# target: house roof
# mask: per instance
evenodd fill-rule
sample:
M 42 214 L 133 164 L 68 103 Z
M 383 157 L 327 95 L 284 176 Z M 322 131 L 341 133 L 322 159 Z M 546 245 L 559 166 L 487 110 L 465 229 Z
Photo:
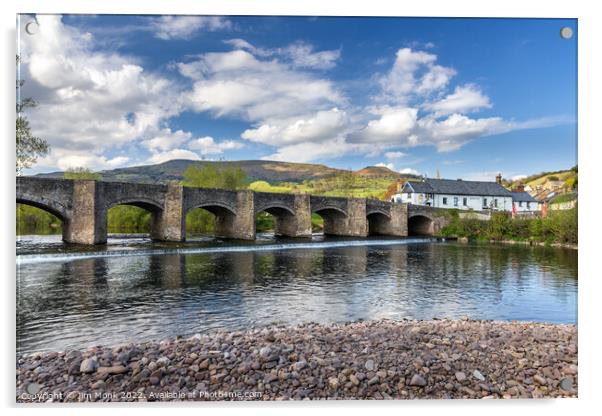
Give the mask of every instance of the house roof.
M 402 192 L 409 192 L 405 190 L 409 184 L 414 192 L 421 193 L 446 194 L 465 195 L 501 196 L 506 197 L 512 196 L 511 192 L 496 182 L 473 181 L 442 179 L 434 179 L 428 178 L 421 181 L 415 181 L 407 182 Z
M 511 192 L 513 201 L 520 202 L 539 202 L 529 194 L 526 192 Z

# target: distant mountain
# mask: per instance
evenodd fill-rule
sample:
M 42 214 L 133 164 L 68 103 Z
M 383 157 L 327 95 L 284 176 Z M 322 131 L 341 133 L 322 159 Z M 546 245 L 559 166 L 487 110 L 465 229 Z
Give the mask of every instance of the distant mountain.
M 258 160 L 228 161 L 199 161 L 178 159 L 180 160 L 171 160 L 160 164 L 129 167 L 101 171 L 102 180 L 107 181 L 150 183 L 166 183 L 173 180 L 178 181 L 183 180 L 183 173 L 189 165 L 214 165 L 218 167 L 236 166 L 244 170 L 250 181 L 262 180 L 270 183 L 287 182 L 300 182 L 307 180 L 319 179 L 333 176 L 344 171 L 319 164 L 296 163 Z M 354 174 L 371 178 L 379 177 L 395 179 L 409 176 L 400 174 L 383 167 L 370 166 L 355 172 Z M 63 177 L 63 171 L 37 175 L 44 177 Z

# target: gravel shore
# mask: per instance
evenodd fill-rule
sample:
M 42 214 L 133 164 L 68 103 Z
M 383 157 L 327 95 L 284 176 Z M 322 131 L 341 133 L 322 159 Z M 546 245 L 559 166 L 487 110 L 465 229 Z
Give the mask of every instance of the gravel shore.
M 17 357 L 17 402 L 141 401 L 335 399 L 541 398 L 577 396 L 577 327 L 573 325 L 463 320 L 398 321 L 382 320 L 329 325 L 307 324 L 293 327 L 273 326 L 248 331 L 218 332 L 184 339 L 106 347 L 92 347 L 82 351 L 39 353 Z

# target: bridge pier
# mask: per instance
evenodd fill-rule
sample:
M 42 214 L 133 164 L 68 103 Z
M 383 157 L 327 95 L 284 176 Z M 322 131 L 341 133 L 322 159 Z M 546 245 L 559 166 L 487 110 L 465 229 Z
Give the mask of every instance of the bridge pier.
M 153 213 L 151 228 L 151 239 L 158 241 L 165 241 L 178 242 L 185 241 L 185 216 L 183 204 L 183 187 L 179 185 L 168 184 L 166 193 L 163 210 L 159 212 Z
M 404 237 L 408 235 L 408 228 L 407 217 L 408 213 L 407 204 L 391 204 L 388 217 L 380 213 L 376 212 L 372 214 L 368 214 L 369 230 L 370 235 L 371 234 L 398 236 Z
M 309 195 L 297 194 L 299 195 L 294 195 L 293 207 L 294 215 L 287 213 L 279 216 L 275 216 L 275 235 L 279 236 L 311 238 L 312 234 L 311 219 L 311 214 L 310 199 Z
M 228 215 L 216 216 L 215 231 L 216 237 L 246 240 L 255 240 L 255 235 L 254 196 L 253 191 L 246 190 L 236 192 L 236 215 Z
M 63 230 L 63 240 L 68 243 L 94 245 L 106 243 L 106 214 L 103 220 L 99 212 L 99 208 L 102 203 L 100 200 L 96 182 L 92 180 L 75 180 L 73 183 L 72 206 L 72 216 L 65 222 Z
M 323 216 L 324 222 L 324 234 L 329 235 L 366 237 L 368 234 L 368 224 L 366 214 L 366 198 L 349 198 L 347 202 L 347 213 L 346 215 L 335 213 Z

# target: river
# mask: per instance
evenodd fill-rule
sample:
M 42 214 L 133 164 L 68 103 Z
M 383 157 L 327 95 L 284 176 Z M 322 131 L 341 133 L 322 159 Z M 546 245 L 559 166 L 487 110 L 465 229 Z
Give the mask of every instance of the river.
M 62 244 L 58 235 L 46 236 L 19 236 L 17 240 L 17 352 L 49 351 L 161 339 L 223 329 L 242 329 L 274 323 L 295 324 L 310 321 L 324 323 L 388 318 L 393 319 L 469 318 L 577 323 L 577 250 L 511 245 L 463 244 L 425 239 L 372 238 L 367 240 L 337 239 L 315 236 L 311 242 L 277 239 L 264 234 L 253 244 L 204 239 L 181 244 L 156 244 L 142 238 L 112 238 L 107 246 L 82 248 Z

